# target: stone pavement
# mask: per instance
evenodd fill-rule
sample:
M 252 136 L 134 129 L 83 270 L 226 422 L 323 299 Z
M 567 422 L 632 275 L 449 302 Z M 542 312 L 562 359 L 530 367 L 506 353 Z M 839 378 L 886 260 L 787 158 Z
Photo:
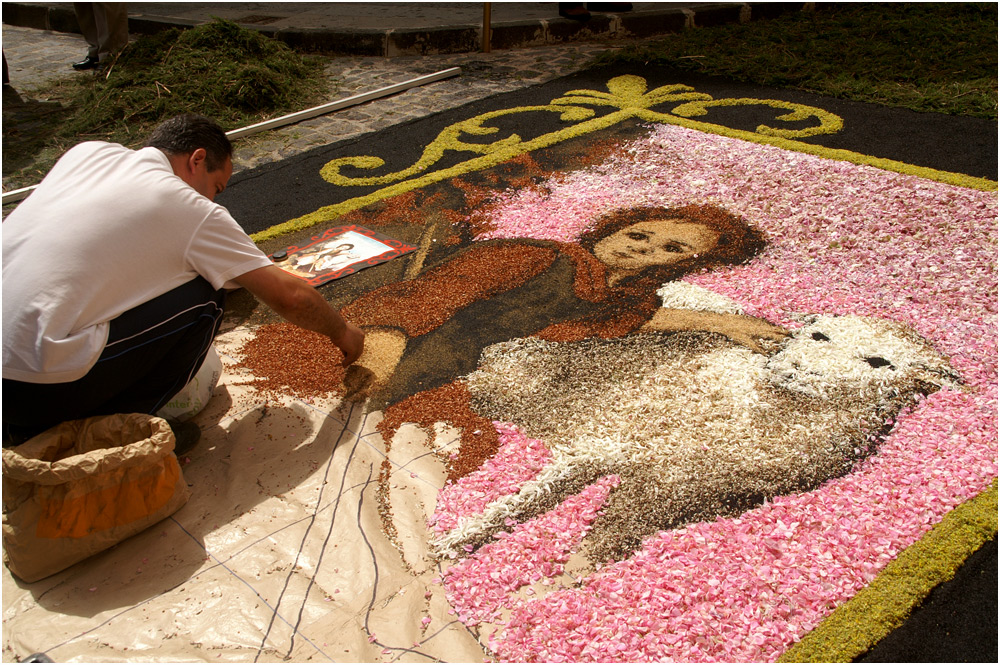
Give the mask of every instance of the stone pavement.
M 585 68 L 595 55 L 608 49 L 604 44 L 580 43 L 528 49 L 430 56 L 407 56 L 389 59 L 374 57 L 335 57 L 326 67 L 331 101 L 382 88 L 420 76 L 454 67 L 463 68 L 459 76 L 411 89 L 401 93 L 236 141 L 234 145 L 234 167 L 237 171 L 289 157 L 317 146 L 348 139 L 494 95 L 545 82 Z M 3 48 L 8 61 L 12 89 L 4 88 L 4 106 L 6 115 L 10 96 L 18 95 L 22 101 L 46 102 L 33 93 L 39 87 L 60 77 L 81 76 L 70 69 L 69 64 L 83 57 L 85 46 L 80 36 L 3 25 Z
M 412 89 L 395 95 L 236 141 L 234 161 L 236 172 L 294 155 L 314 147 L 355 137 L 487 97 L 550 81 L 585 68 L 598 53 L 636 40 L 617 39 L 598 41 L 578 41 L 525 48 L 417 56 L 407 55 L 390 58 L 371 56 L 337 56 L 326 66 L 331 102 L 453 67 L 461 67 L 461 75 Z M 4 88 L 4 116 L 17 104 L 43 105 L 51 102 L 32 94 L 43 85 L 61 77 L 80 76 L 68 67 L 86 53 L 82 36 L 66 32 L 10 25 L 11 9 L 19 4 L 4 2 L 3 49 L 9 66 L 11 88 Z M 224 9 L 230 15 L 273 15 L 283 11 L 303 22 L 308 18 L 301 8 L 324 9 L 332 22 L 332 8 L 351 8 L 350 20 L 371 21 L 371 4 L 329 3 L 130 3 L 131 11 L 186 11 L 188 17 L 207 17 Z M 453 23 L 471 17 L 472 8 L 481 13 L 481 3 L 376 3 L 377 8 L 398 23 L 404 19 L 403 5 L 412 11 L 405 15 L 409 25 L 426 25 L 431 21 L 442 21 L 446 8 L 455 12 Z M 555 14 L 555 3 L 491 3 L 499 16 L 515 11 Z M 718 3 L 635 3 L 637 11 L 648 5 L 701 5 L 718 7 Z M 67 8 L 66 3 L 34 6 Z M 13 189 L 4 178 L 4 190 Z M 347 14 L 339 16 L 341 21 L 348 21 Z
M 236 172 L 297 154 L 314 147 L 355 137 L 501 93 L 543 83 L 584 69 L 599 52 L 637 41 L 621 38 L 598 41 L 575 41 L 522 48 L 429 55 L 403 55 L 391 58 L 372 56 L 337 56 L 326 67 L 331 102 L 453 67 L 462 67 L 461 75 L 388 97 L 236 141 L 234 163 Z M 481 15 L 483 3 L 128 3 L 134 16 L 185 14 L 169 20 L 208 21 L 213 14 L 234 18 L 286 15 L 283 25 L 297 22 L 302 26 L 321 17 L 327 22 L 314 31 L 368 28 L 377 17 L 385 24 L 411 28 L 423 28 L 449 20 L 453 27 Z M 50 24 L 54 10 L 73 12 L 69 3 L 3 3 L 3 51 L 10 69 L 11 89 L 4 88 L 4 116 L 7 123 L 16 105 L 43 105 L 50 102 L 32 93 L 57 78 L 84 75 L 73 72 L 68 65 L 83 57 L 86 47 L 81 36 L 67 32 L 11 25 L 13 19 L 24 18 L 25 7 L 46 10 Z M 506 20 L 517 13 L 535 20 L 550 20 L 574 23 L 557 17 L 556 3 L 491 3 L 496 20 Z M 720 8 L 720 3 L 633 3 L 637 14 L 675 12 L 703 8 Z M 749 12 L 748 5 L 728 2 L 729 7 Z M 13 189 L 4 177 L 4 191 Z

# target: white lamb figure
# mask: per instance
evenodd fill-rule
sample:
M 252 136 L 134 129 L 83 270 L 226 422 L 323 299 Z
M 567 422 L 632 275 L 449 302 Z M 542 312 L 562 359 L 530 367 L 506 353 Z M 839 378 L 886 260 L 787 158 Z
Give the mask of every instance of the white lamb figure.
M 871 453 L 901 410 L 942 387 L 959 385 L 947 359 L 909 328 L 893 322 L 855 316 L 813 316 L 770 356 L 762 355 L 710 333 L 641 333 L 621 338 L 560 343 L 528 338 L 493 345 L 483 352 L 478 370 L 466 377 L 475 411 L 488 418 L 516 424 L 526 435 L 545 441 L 554 456 L 549 465 L 517 492 L 495 501 L 434 541 L 433 548 L 442 555 L 488 541 L 510 517 L 522 521 L 542 513 L 603 475 L 616 473 L 622 481 L 591 530 L 587 545 L 595 562 L 628 556 L 648 534 L 692 522 L 737 514 L 778 495 L 814 488 L 824 481 L 847 473 L 858 460 Z

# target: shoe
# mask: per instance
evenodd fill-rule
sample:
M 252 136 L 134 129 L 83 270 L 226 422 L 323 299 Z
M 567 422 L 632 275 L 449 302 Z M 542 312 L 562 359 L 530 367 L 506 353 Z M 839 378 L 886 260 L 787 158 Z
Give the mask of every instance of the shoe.
M 563 6 L 564 3 L 559 3 L 559 15 L 565 18 L 572 20 L 583 22 L 590 20 L 591 16 L 590 12 L 585 9 L 582 3 L 566 7 Z
M 621 12 L 627 12 L 633 9 L 632 3 L 622 2 L 610 2 L 606 3 L 587 3 L 587 8 L 594 11 L 601 12 L 608 12 L 612 13 Z
M 189 452 L 196 446 L 200 439 L 201 431 L 199 427 L 195 424 L 190 422 L 181 422 L 172 418 L 168 418 L 167 421 L 175 437 L 175 443 L 174 454 L 179 457 Z
M 72 69 L 79 71 L 83 71 L 92 69 L 96 69 L 100 67 L 100 61 L 98 57 L 88 55 L 84 60 L 77 63 L 72 64 Z

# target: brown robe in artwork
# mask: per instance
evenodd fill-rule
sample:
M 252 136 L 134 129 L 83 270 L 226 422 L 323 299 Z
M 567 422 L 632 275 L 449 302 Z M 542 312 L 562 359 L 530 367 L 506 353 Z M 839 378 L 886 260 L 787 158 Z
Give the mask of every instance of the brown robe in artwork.
M 533 335 L 558 342 L 591 337 L 615 338 L 630 333 L 651 319 L 660 302 L 654 290 L 637 286 L 608 286 L 606 265 L 576 244 L 525 240 L 501 240 L 479 243 L 425 272 L 413 280 L 386 285 L 361 297 L 342 309 L 343 315 L 358 326 L 392 328 L 403 331 L 408 337 L 406 350 L 389 383 L 376 397 L 375 408 L 395 403 L 411 395 L 443 386 L 475 370 L 482 350 L 490 344 Z

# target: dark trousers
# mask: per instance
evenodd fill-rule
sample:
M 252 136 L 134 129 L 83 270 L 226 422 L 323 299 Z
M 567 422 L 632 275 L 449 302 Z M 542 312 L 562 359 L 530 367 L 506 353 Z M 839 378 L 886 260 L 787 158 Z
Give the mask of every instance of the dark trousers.
M 62 422 L 94 416 L 121 413 L 139 413 L 154 414 L 188 383 L 201 367 L 220 325 L 225 305 L 225 290 L 214 290 L 207 280 L 200 277 L 127 311 L 111 321 L 108 342 L 96 365 L 81 379 L 67 383 L 39 384 L 3 379 L 3 421 L 5 445 L 28 438 Z

